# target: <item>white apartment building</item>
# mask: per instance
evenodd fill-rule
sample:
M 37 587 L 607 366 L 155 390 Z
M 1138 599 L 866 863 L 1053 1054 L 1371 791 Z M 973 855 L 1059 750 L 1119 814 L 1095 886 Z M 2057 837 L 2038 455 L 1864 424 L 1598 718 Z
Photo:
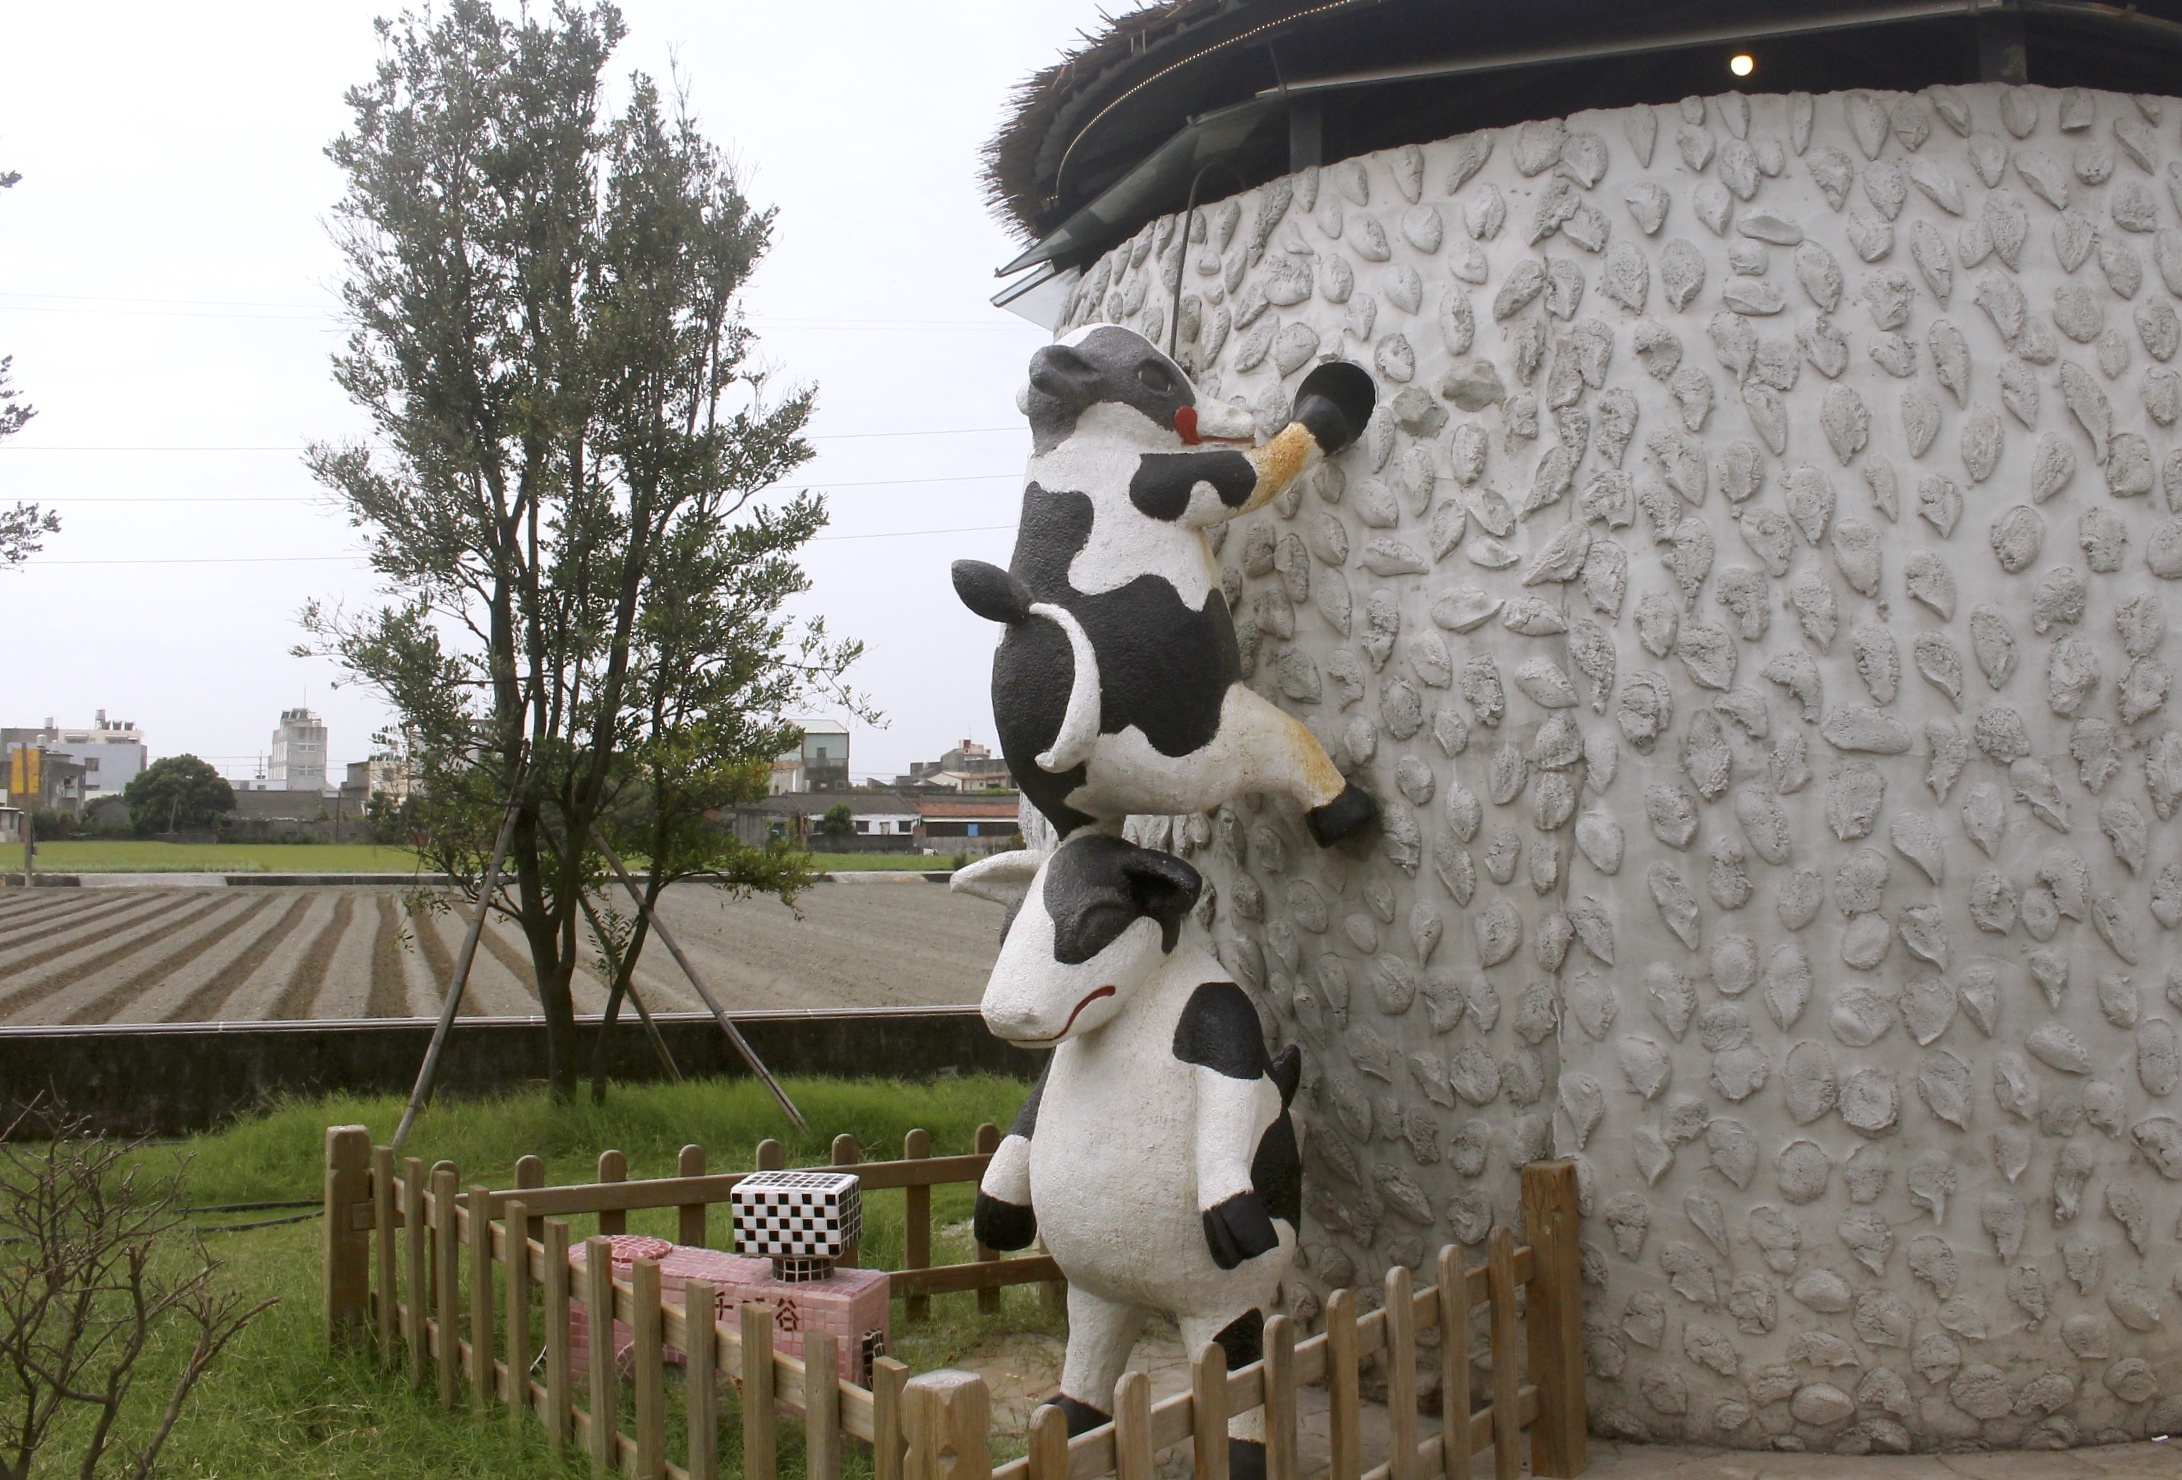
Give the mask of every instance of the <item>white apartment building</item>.
M 36 746 L 84 765 L 84 803 L 121 794 L 129 782 L 148 765 L 148 752 L 143 733 L 130 721 L 109 722 L 106 710 L 99 709 L 92 726 L 79 728 L 59 727 L 54 718 L 48 716 L 42 729 L 10 728 L 0 732 L 0 743 L 10 748 L 21 745 Z
M 305 790 L 323 792 L 327 785 L 327 728 L 315 713 L 305 707 L 282 711 L 279 725 L 272 737 L 267 788 L 275 790 Z

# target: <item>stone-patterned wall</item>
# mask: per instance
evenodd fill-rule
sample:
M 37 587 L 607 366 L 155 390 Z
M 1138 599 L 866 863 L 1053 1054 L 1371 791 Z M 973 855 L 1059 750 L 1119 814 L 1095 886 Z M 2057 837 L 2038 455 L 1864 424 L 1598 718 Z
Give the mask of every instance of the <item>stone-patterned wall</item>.
M 2169 363 L 2182 339 L 2182 102 L 1980 85 L 1908 95 L 1736 96 L 1548 121 L 1340 162 L 1208 208 L 1184 247 L 1170 217 L 1094 265 L 1065 323 L 1123 322 L 1164 343 L 1170 290 L 1181 274 L 1180 353 L 1206 389 L 1280 424 L 1296 377 L 1329 355 L 1371 365 L 1383 405 L 1365 442 L 1217 545 L 1253 684 L 1301 715 L 1386 810 L 1372 855 L 1319 854 L 1287 806 L 1256 802 L 1151 828 L 1208 864 L 1220 947 L 1280 1038 L 1310 1053 L 1306 1283 L 1348 1284 L 1515 1217 L 1516 1163 L 1557 1149 L 1582 1161 L 1594 1422 L 1617 1436 L 1843 1450 L 2080 1443 L 2182 1426 L 2177 1013 L 2168 930 L 2182 920 L 2182 741 L 2167 708 L 2179 640 L 2165 637 L 2182 570 L 2182 378 Z

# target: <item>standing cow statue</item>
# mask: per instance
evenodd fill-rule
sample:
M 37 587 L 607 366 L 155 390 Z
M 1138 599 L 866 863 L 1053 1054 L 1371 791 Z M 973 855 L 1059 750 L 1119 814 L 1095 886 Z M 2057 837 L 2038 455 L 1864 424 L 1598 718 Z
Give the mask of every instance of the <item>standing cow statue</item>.
M 1198 397 L 1182 368 L 1141 336 L 1123 328 L 1096 325 L 1035 352 L 1021 402 L 1035 438 L 1011 568 L 964 560 L 952 568 L 957 593 L 975 613 L 1007 625 L 992 669 L 995 719 L 1004 754 L 1026 795 L 1064 837 L 1090 822 L 1118 823 L 1128 815 L 1201 813 L 1247 791 L 1285 794 L 1301 804 L 1312 836 L 1323 847 L 1357 831 L 1377 816 L 1373 798 L 1343 777 L 1307 727 L 1243 685 L 1238 643 L 1203 530 L 1259 508 L 1360 435 L 1376 399 L 1369 373 L 1342 361 L 1320 365 L 1301 382 L 1291 423 L 1260 447 L 1249 411 Z
M 1163 1312 L 1177 1320 L 1186 1350 L 1217 1340 L 1232 1371 L 1259 1359 L 1264 1318 L 1292 1261 L 1300 1221 L 1301 1159 L 1288 1109 L 1302 1069 L 1297 1047 L 1269 1059 L 1256 1010 L 1215 957 L 1208 934 L 1191 912 L 1204 883 L 1188 862 L 1096 829 L 1081 829 L 1048 853 L 1013 851 L 957 871 L 953 887 L 1014 908 L 981 1008 L 992 1031 L 1019 1046 L 1053 1048 L 1048 1067 L 986 1169 L 974 1210 L 975 1236 L 993 1249 L 1022 1249 L 1039 1234 L 1068 1281 L 1069 1335 L 1058 1403 L 1072 1436 L 1108 1421 L 1112 1395 L 1148 1313 Z M 1263 1480 L 1263 1412 L 1230 1420 L 1232 1480 Z

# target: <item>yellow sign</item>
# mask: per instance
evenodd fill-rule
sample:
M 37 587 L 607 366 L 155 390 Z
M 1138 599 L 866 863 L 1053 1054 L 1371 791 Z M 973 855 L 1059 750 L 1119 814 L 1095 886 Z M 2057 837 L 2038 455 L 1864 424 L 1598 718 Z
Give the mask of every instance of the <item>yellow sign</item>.
M 11 793 L 35 798 L 42 790 L 42 750 L 26 746 L 18 746 L 10 753 L 9 788 Z

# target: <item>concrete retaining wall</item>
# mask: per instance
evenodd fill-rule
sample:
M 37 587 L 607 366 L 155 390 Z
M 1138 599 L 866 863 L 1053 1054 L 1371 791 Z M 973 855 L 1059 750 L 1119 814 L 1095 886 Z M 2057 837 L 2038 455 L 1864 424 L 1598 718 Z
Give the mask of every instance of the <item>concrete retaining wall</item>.
M 411 1088 L 434 1026 L 429 1018 L 330 1022 L 123 1025 L 0 1029 L 0 1081 L 11 1106 L 51 1088 L 71 1110 L 114 1132 L 174 1135 L 204 1130 L 283 1095 L 335 1092 L 405 1093 Z M 843 1012 L 760 1012 L 737 1014 L 735 1021 L 764 1062 L 778 1074 L 933 1078 L 952 1074 L 997 1073 L 1029 1079 L 1041 1068 L 1044 1056 L 1012 1048 L 991 1036 L 974 1007 Z M 539 1018 L 480 1018 L 459 1020 L 446 1043 L 439 1082 L 442 1094 L 472 1094 L 533 1085 L 546 1077 L 546 1029 Z M 656 1019 L 677 1063 L 686 1077 L 741 1077 L 748 1072 L 713 1020 L 705 1014 L 662 1014 Z M 644 1082 L 666 1077 L 637 1021 L 619 1022 L 609 1043 L 609 1069 L 617 1080 Z M 578 1020 L 586 1071 L 599 1020 Z

